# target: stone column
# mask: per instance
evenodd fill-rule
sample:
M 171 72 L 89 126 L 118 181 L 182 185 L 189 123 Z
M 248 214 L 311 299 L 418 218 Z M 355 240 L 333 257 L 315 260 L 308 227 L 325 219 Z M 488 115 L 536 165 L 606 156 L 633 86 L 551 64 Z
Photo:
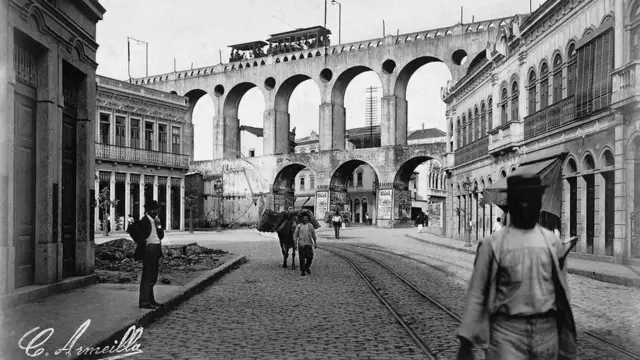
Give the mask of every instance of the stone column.
M 407 109 L 408 107 L 406 99 L 401 98 L 397 96 L 391 95 L 389 96 L 381 97 L 381 120 L 380 124 L 381 138 L 381 146 L 401 145 L 405 145 L 407 141 Z
M 605 235 L 606 231 L 605 224 L 605 215 L 606 211 L 605 204 L 605 187 L 606 187 L 604 175 L 606 173 L 596 173 L 594 176 L 595 194 L 596 198 L 594 202 L 594 245 L 594 255 L 605 255 Z
M 180 230 L 184 230 L 185 218 L 184 198 L 185 194 L 185 181 L 184 177 L 182 177 L 180 183 Z
M 165 195 L 166 201 L 166 207 L 165 205 L 166 214 L 165 219 L 166 217 L 166 223 L 164 224 L 165 230 L 171 230 L 171 200 L 172 202 L 171 195 L 171 182 L 172 178 L 171 177 L 167 177 L 167 183 L 165 184 L 166 190 L 165 189 L 166 197 Z
M 627 189 L 633 190 L 633 179 L 629 179 L 625 178 L 625 152 L 626 134 L 624 130 L 623 119 L 623 115 L 618 111 L 614 115 L 618 124 L 615 128 L 614 161 L 615 159 L 614 183 L 614 263 L 627 264 L 630 257 L 629 248 L 631 241 L 630 232 L 627 232 L 627 220 L 630 214 L 627 210 Z M 633 164 L 628 164 L 627 169 L 634 169 Z M 621 2 L 621 0 L 616 0 L 616 5 Z M 633 199 L 633 195 L 629 198 Z
M 131 187 L 130 182 L 130 174 L 128 171 L 125 175 L 125 214 L 124 229 L 126 230 L 128 227 L 128 216 L 130 212 L 131 203 L 130 192 Z
M 566 179 L 562 179 L 562 213 L 561 224 L 564 226 L 561 226 L 561 238 L 565 239 L 570 237 L 570 209 L 571 191 L 570 182 Z
M 290 115 L 288 112 L 275 110 L 271 109 L 264 112 L 264 126 L 263 155 L 283 154 L 289 154 L 289 139 Z
M 586 195 L 587 191 L 586 187 L 586 183 L 583 176 L 577 176 L 577 191 L 579 215 L 577 217 L 577 223 L 578 241 L 576 247 L 576 252 L 586 252 L 587 248 L 586 237 L 587 237 L 586 230 Z
M 240 157 L 240 143 L 239 120 L 237 117 L 229 116 L 224 116 L 223 121 L 224 137 L 222 140 L 224 145 L 223 152 L 223 159 L 234 159 Z
M 113 170 L 110 175 L 110 181 L 109 196 L 110 200 L 116 199 L 115 184 L 116 183 L 115 178 L 115 173 Z M 111 206 L 109 209 L 111 231 L 115 231 L 115 207 Z
M 319 138 L 319 151 L 336 149 L 337 150 L 345 150 L 346 120 L 346 110 L 344 106 L 338 104 L 328 103 L 324 103 L 319 106 L 320 119 Z
M 145 210 L 144 212 L 145 196 L 145 188 L 146 184 L 145 181 L 145 176 L 144 174 L 140 174 L 139 191 L 139 209 L 140 217 L 144 216 Z

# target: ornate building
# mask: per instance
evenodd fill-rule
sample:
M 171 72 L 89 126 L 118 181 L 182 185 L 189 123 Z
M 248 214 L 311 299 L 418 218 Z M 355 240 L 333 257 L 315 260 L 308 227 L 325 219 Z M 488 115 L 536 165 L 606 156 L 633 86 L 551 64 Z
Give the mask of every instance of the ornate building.
M 640 187 L 636 181 L 635 151 L 640 127 L 636 66 L 639 58 L 640 1 L 636 0 L 548 0 L 534 12 L 500 24 L 498 35 L 488 43 L 486 51 L 472 60 L 468 73 L 459 82 L 443 91 L 443 98 L 447 104 L 449 189 L 447 234 L 454 237 L 463 237 L 467 221 L 473 222 L 472 239 L 489 235 L 492 223 L 501 213 L 506 201 L 498 190 L 505 188 L 505 178 L 512 173 L 538 172 L 548 186 L 543 201 L 543 225 L 559 228 L 563 238 L 577 236 L 579 240 L 574 256 L 618 263 L 640 263 L 639 238 L 633 220 L 640 203 Z
M 124 231 L 129 213 L 137 220 L 144 214 L 144 203 L 150 200 L 156 200 L 160 205 L 159 217 L 165 228 L 173 230 L 184 229 L 185 224 L 184 197 L 185 186 L 184 179 L 193 151 L 193 127 L 187 114 L 189 107 L 188 98 L 151 89 L 98 75 L 97 80 L 97 117 L 99 124 L 95 130 L 96 151 L 95 188 L 101 191 L 108 187 L 111 199 L 118 200 L 117 206 L 108 208 L 111 230 Z M 100 231 L 105 209 L 97 209 L 95 216 L 95 230 Z
M 94 282 L 93 201 L 93 135 L 95 118 L 95 80 L 97 44 L 95 40 L 97 22 L 101 20 L 105 10 L 96 0 L 61 1 L 47 0 L 0 0 L 0 73 L 1 123 L 0 136 L 0 224 L 0 306 L 10 306 L 60 291 Z

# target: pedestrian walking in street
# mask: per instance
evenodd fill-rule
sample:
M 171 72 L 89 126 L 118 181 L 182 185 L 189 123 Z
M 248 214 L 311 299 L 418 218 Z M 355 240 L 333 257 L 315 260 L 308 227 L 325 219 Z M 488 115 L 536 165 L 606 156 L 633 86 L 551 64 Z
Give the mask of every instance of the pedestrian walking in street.
M 576 359 L 576 329 L 569 298 L 566 268 L 560 262 L 566 255 L 567 250 L 562 242 L 550 231 L 537 224 L 542 205 L 542 198 L 545 188 L 538 175 L 517 175 L 507 178 L 507 204 L 512 222 L 502 230 L 482 240 L 478 246 L 473 273 L 470 279 L 465 312 L 458 336 L 461 343 L 457 359 L 473 359 L 472 347 L 485 348 L 487 359 L 497 360 L 544 359 Z
M 422 210 L 418 215 L 415 221 L 415 225 L 416 225 L 418 229 L 418 233 L 421 233 L 422 231 L 424 220 L 424 214 Z
M 334 228 L 335 238 L 339 240 L 340 233 L 340 229 L 342 225 L 342 218 L 338 210 L 337 209 L 331 220 L 332 224 Z
M 369 224 L 369 222 L 368 213 L 365 213 L 364 215 L 365 225 L 368 226 Z
M 296 247 L 299 252 L 301 276 L 305 276 L 305 274 L 311 274 L 310 269 L 309 269 L 313 259 L 314 249 L 317 249 L 317 240 L 314 227 L 309 221 L 309 217 L 305 215 L 302 219 L 302 223 L 297 225 L 295 229 L 294 236 L 296 243 Z
M 162 305 L 155 301 L 153 289 L 158 279 L 159 265 L 159 261 L 162 256 L 162 252 L 161 241 L 164 237 L 164 231 L 158 217 L 158 212 L 159 206 L 157 201 L 153 200 L 144 205 L 145 211 L 145 215 L 137 222 L 129 226 L 128 231 L 132 238 L 138 244 L 135 253 L 135 260 L 141 260 L 143 264 L 143 268 L 140 285 L 139 298 L 139 308 L 154 309 Z
M 501 218 L 499 217 L 498 217 L 495 222 L 493 226 L 492 232 L 494 233 L 501 230 L 502 228 Z

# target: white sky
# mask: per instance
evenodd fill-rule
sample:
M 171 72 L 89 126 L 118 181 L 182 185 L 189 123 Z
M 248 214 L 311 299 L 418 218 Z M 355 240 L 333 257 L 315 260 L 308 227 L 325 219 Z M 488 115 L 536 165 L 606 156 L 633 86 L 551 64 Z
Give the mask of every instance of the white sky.
M 219 63 L 221 49 L 223 62 L 228 62 L 228 45 L 256 40 L 266 40 L 270 34 L 290 30 L 289 26 L 278 20 L 274 16 L 293 26 L 301 28 L 324 24 L 324 0 L 235 0 L 231 1 L 207 0 L 100 0 L 107 11 L 102 22 L 98 23 L 97 41 L 100 45 L 97 55 L 98 74 L 122 80 L 127 80 L 127 36 L 149 42 L 149 75 L 173 71 L 175 57 L 178 70 L 205 66 Z M 342 0 L 342 43 L 382 37 L 382 19 L 385 19 L 386 33 L 406 33 L 454 25 L 460 21 L 460 7 L 464 6 L 464 22 L 484 20 L 529 12 L 529 0 Z M 445 105 L 440 99 L 440 89 L 451 76 L 446 66 L 440 62 L 421 67 L 411 78 L 407 91 L 409 129 L 436 127 L 445 130 Z M 296 137 L 307 136 L 313 130 L 318 131 L 318 106 L 320 102 L 319 92 L 314 82 L 309 80 L 296 87 L 290 101 L 291 128 L 296 127 Z M 356 77 L 349 86 L 346 94 L 347 128 L 365 126 L 365 88 L 382 85 L 376 74 L 369 72 Z M 194 109 L 195 160 L 211 159 L 213 102 L 204 96 Z M 240 102 L 239 116 L 241 124 L 262 127 L 264 101 L 258 89 L 251 89 Z M 131 77 L 145 76 L 145 48 L 131 41 Z M 338 7 L 329 2 L 327 9 L 327 26 L 332 32 L 332 44 L 338 43 Z M 544 0 L 531 0 L 534 10 Z

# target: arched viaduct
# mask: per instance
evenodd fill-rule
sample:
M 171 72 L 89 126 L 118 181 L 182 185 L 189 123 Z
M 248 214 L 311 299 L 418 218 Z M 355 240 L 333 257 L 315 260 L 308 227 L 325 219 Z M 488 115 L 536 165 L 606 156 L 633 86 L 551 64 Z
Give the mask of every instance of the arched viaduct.
M 477 62 L 483 54 L 490 39 L 494 39 L 500 27 L 509 25 L 515 18 L 510 17 L 406 34 L 282 54 L 136 79 L 135 83 L 160 90 L 188 96 L 192 110 L 199 98 L 208 94 L 214 100 L 215 112 L 213 123 L 213 161 L 193 163 L 195 167 L 209 174 L 243 168 L 249 164 L 260 167 L 260 174 L 254 182 L 265 182 L 274 196 L 288 187 L 298 171 L 305 167 L 310 167 L 319 174 L 317 184 L 328 191 L 339 192 L 339 177 L 333 176 L 349 167 L 366 162 L 376 170 L 382 192 L 385 183 L 395 198 L 407 186 L 395 178 L 401 165 L 412 164 L 411 171 L 424 160 L 435 158 L 444 163 L 445 145 L 430 146 L 426 145 L 407 146 L 407 112 L 406 89 L 411 76 L 423 65 L 433 62 L 443 62 L 450 68 L 454 84 L 465 75 L 470 64 Z M 345 114 L 344 99 L 347 86 L 357 75 L 368 71 L 376 72 L 382 83 L 382 104 L 380 124 L 381 148 L 345 151 Z M 289 126 L 289 98 L 299 83 L 310 79 L 318 85 L 321 98 L 319 109 L 319 154 L 289 154 L 288 142 Z M 238 107 L 243 95 L 255 86 L 260 90 L 265 100 L 264 123 L 264 156 L 258 158 L 240 159 Z M 378 225 L 394 223 L 394 211 L 388 221 L 379 221 Z M 281 196 L 293 197 L 288 193 Z M 413 156 L 420 161 L 406 157 Z M 225 194 L 230 190 L 225 186 Z

